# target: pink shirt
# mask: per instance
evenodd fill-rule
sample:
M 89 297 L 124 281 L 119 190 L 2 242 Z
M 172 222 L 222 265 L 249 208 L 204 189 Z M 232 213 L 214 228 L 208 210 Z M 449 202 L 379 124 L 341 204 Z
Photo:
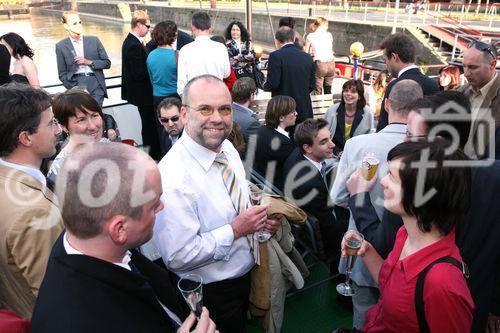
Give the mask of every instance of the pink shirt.
M 453 231 L 442 239 L 401 260 L 399 258 L 403 247 L 408 235 L 404 226 L 399 229 L 396 238 L 394 248 L 382 265 L 379 275 L 379 284 L 381 295 L 377 304 L 368 310 L 366 316 L 366 321 L 363 331 L 370 332 L 419 332 L 414 300 L 414 293 L 418 274 L 429 264 L 435 260 L 444 256 L 451 256 L 462 261 L 458 248 L 455 244 L 455 232 Z M 456 267 L 448 263 L 441 263 L 435 265 L 428 273 L 425 280 L 423 293 L 425 308 L 425 315 L 431 332 L 470 332 L 474 304 L 464 277 L 461 271 Z

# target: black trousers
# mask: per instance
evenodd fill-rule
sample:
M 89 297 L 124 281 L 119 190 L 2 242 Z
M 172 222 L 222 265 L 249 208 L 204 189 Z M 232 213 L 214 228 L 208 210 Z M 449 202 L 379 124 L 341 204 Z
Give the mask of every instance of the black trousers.
M 250 282 L 250 272 L 243 276 L 235 279 L 225 280 L 204 285 L 203 288 L 203 305 L 209 310 L 211 319 L 215 322 L 217 329 L 222 333 L 246 333 L 246 313 L 248 309 L 249 302 Z
M 142 136 L 144 146 L 149 148 L 149 155 L 155 160 L 159 160 L 160 156 L 159 126 L 160 125 L 152 105 L 146 106 L 137 106 L 141 118 L 142 126 L 141 134 Z

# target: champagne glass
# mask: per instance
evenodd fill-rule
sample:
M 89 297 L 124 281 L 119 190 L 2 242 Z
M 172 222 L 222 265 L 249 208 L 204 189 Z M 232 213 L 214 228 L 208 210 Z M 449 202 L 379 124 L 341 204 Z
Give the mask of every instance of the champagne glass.
M 344 238 L 346 245 L 346 256 L 347 254 L 346 263 L 346 279 L 344 283 L 341 283 L 336 286 L 336 289 L 339 294 L 346 296 L 353 296 L 355 292 L 354 291 L 350 283 L 350 273 L 356 259 L 358 250 L 359 250 L 364 240 L 364 236 L 360 233 L 354 230 L 349 230 L 344 234 Z
M 263 197 L 264 191 L 264 186 L 260 184 L 254 184 L 249 182 L 250 201 L 251 201 L 252 206 L 261 205 Z M 264 242 L 270 239 L 271 235 L 270 233 L 265 230 L 259 230 L 256 236 L 259 242 Z
M 190 309 L 195 315 L 199 319 L 201 315 L 203 303 L 202 302 L 202 283 L 203 281 L 201 276 L 196 274 L 188 274 L 181 278 L 178 282 L 177 286 L 184 298 L 188 305 Z

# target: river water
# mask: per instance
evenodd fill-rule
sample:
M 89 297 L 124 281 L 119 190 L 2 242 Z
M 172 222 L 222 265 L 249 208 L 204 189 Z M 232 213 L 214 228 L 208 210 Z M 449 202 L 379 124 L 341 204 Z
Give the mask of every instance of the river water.
M 45 13 L 32 13 L 29 15 L 19 16 L 14 19 L 7 19 L 4 15 L 0 19 L 0 35 L 10 32 L 14 32 L 22 36 L 34 51 L 35 54 L 34 59 L 38 69 L 38 73 L 41 85 L 45 85 L 60 84 L 58 77 L 55 49 L 55 44 L 60 40 L 68 36 L 67 32 L 63 27 L 60 13 L 55 14 Z M 84 34 L 93 35 L 99 37 L 104 46 L 111 61 L 111 68 L 104 71 L 105 77 L 121 75 L 121 49 L 122 43 L 130 29 L 130 25 L 117 22 L 88 18 L 83 16 L 81 17 L 84 30 Z

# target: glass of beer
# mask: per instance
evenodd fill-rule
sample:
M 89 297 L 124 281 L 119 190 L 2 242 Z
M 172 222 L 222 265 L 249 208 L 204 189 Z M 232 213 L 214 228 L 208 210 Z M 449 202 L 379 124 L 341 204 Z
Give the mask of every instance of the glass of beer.
M 356 258 L 357 257 L 357 253 L 361 246 L 364 240 L 364 236 L 360 233 L 354 230 L 348 230 L 344 235 L 344 240 L 346 244 L 346 278 L 345 282 L 338 284 L 336 287 L 337 292 L 342 295 L 347 296 L 351 296 L 355 293 L 350 283 L 350 274 Z
M 378 166 L 380 161 L 379 160 L 373 153 L 367 153 L 364 157 L 362 161 L 360 169 L 361 175 L 365 180 L 370 180 L 376 175 Z
M 250 200 L 252 205 L 252 206 L 261 205 L 262 203 L 263 198 L 264 194 L 264 186 L 260 184 L 254 184 L 250 182 L 249 183 Z M 260 242 L 264 242 L 270 239 L 271 235 L 270 233 L 264 230 L 259 230 L 256 235 L 258 241 Z
M 201 315 L 203 303 L 202 302 L 202 283 L 203 281 L 201 276 L 196 274 L 188 274 L 181 278 L 178 282 L 178 288 L 183 296 L 188 305 L 190 309 L 195 315 L 199 319 Z

